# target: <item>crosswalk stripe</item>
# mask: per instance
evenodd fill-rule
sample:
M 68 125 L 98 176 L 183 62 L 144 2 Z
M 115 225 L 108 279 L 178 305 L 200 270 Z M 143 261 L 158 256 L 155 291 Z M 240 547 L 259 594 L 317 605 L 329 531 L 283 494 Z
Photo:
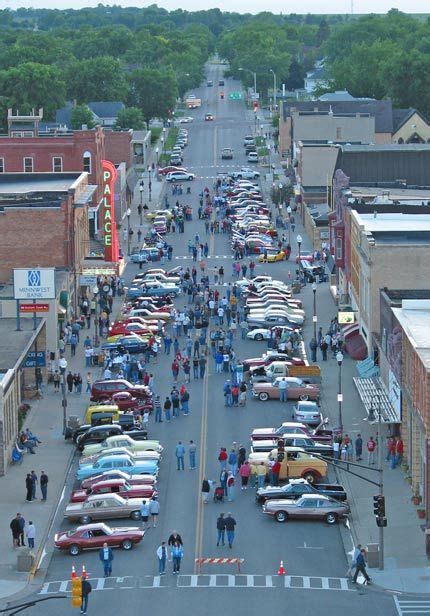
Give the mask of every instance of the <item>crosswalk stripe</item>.
M 412 615 L 426 614 L 430 614 L 430 600 L 426 599 L 400 599 L 396 596 L 394 596 L 394 600 L 398 614 L 400 616 L 408 614 Z

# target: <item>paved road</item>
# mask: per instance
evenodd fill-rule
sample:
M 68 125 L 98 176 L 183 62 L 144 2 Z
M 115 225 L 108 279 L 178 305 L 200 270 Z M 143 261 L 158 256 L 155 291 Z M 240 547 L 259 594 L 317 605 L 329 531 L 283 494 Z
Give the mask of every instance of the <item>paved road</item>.
M 210 616 L 218 614 L 220 605 L 232 605 L 236 614 L 245 614 L 254 608 L 256 598 L 260 605 L 275 610 L 287 590 L 290 613 L 310 614 L 324 601 L 324 613 L 362 614 L 367 605 L 374 611 L 375 605 L 387 616 L 397 613 L 391 596 L 366 589 L 357 590 L 344 577 L 347 566 L 340 538 L 339 528 L 317 523 L 294 523 L 282 525 L 263 515 L 255 503 L 252 491 L 242 492 L 236 487 L 235 501 L 231 503 L 201 505 L 200 488 L 203 475 L 218 481 L 219 471 L 217 459 L 219 447 L 228 447 L 235 441 L 249 447 L 249 435 L 253 427 L 274 426 L 291 417 L 291 406 L 272 402 L 249 401 L 245 408 L 225 408 L 222 392 L 224 376 L 215 374 L 210 361 L 208 375 L 203 381 L 191 381 L 190 415 L 171 422 L 150 425 L 151 436 L 160 439 L 165 447 L 159 480 L 161 511 L 159 527 L 148 531 L 143 543 L 129 554 L 116 550 L 112 578 L 104 581 L 97 553 L 85 554 L 73 559 L 66 555 L 54 553 L 42 592 L 47 595 L 67 590 L 72 563 L 79 570 L 84 563 L 93 581 L 92 606 L 110 616 L 126 604 L 130 614 L 136 613 L 144 596 L 155 616 L 164 614 L 166 605 L 173 607 L 177 616 L 188 615 L 195 606 L 199 613 Z M 197 211 L 198 194 L 205 185 L 211 186 L 217 171 L 226 166 L 220 157 L 222 147 L 233 147 L 235 151 L 234 168 L 246 162 L 242 141 L 244 135 L 252 131 L 242 103 L 228 100 L 228 93 L 240 87 L 229 80 L 223 88 L 217 87 L 222 68 L 215 65 L 209 67 L 208 77 L 214 80 L 214 87 L 194 91 L 203 100 L 202 108 L 193 112 L 196 121 L 189 125 L 189 143 L 183 164 L 195 170 L 198 178 L 193 184 L 191 197 L 181 196 L 181 202 L 191 203 Z M 174 528 L 183 536 L 185 553 L 180 576 L 159 578 L 156 574 L 155 550 Z M 216 547 L 216 519 L 220 511 L 231 511 L 238 522 L 235 543 L 232 550 Z M 187 444 L 191 438 L 199 445 L 198 470 L 177 472 L 173 452 L 178 439 Z M 204 570 L 201 576 L 196 575 L 194 559 L 202 556 L 240 557 L 245 559 L 241 576 L 233 576 L 235 569 L 232 565 L 212 566 Z M 186 225 L 186 234 L 173 236 L 174 255 L 186 266 L 190 264 L 185 244 L 197 232 L 204 238 L 204 223 L 195 219 Z M 231 280 L 231 255 L 228 237 L 221 234 L 210 238 L 209 266 L 225 256 L 226 279 Z M 163 399 L 170 391 L 172 383 L 170 369 L 171 357 L 161 357 L 157 365 L 152 366 L 158 391 Z M 236 340 L 235 348 L 238 358 L 260 355 L 265 348 L 264 343 Z M 278 277 L 287 278 L 288 264 L 258 266 L 260 272 L 269 271 Z M 281 559 L 284 563 L 288 577 L 282 578 L 275 576 Z M 304 302 L 311 315 L 312 292 L 305 289 Z M 70 528 L 62 519 L 62 509 L 60 505 L 56 528 Z M 130 264 L 125 277 L 131 280 L 138 267 Z M 49 601 L 43 608 L 46 615 L 57 608 Z M 206 111 L 214 114 L 215 122 L 203 122 Z M 70 476 L 65 491 L 65 501 L 74 482 Z M 227 95 L 222 102 L 219 95 L 221 88 Z M 305 332 L 313 326 L 309 317 Z M 218 591 L 215 600 L 211 593 L 215 587 Z M 186 300 L 177 300 L 180 307 Z M 323 395 L 334 395 L 323 390 Z M 169 196 L 171 202 L 177 198 Z

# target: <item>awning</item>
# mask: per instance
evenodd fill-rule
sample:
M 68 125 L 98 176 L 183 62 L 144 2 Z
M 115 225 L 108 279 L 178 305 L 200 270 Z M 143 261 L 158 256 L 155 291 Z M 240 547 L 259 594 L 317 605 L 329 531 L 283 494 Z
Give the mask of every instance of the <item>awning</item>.
M 366 378 L 352 377 L 361 400 L 365 408 L 368 417 L 371 408 L 378 421 L 378 413 L 381 412 L 381 421 L 384 423 L 401 423 L 401 418 L 399 414 L 391 403 L 383 382 L 379 377 Z
M 61 291 L 59 297 L 59 305 L 63 307 L 65 309 L 67 309 L 69 304 L 69 295 L 68 291 Z

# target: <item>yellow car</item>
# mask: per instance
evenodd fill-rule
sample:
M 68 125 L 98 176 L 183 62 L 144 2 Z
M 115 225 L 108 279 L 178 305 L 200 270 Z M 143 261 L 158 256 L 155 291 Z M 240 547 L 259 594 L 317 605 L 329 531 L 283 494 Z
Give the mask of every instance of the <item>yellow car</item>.
M 145 219 L 152 220 L 158 217 L 158 216 L 162 216 L 168 219 L 172 219 L 173 215 L 172 214 L 169 210 L 156 210 L 152 211 L 148 211 L 145 215 Z
M 285 447 L 284 456 L 281 462 L 281 468 L 279 476 L 279 480 L 287 480 L 293 478 L 305 478 L 310 484 L 326 477 L 328 466 L 326 462 L 306 452 L 302 449 L 297 447 Z M 249 454 L 248 458 L 251 465 L 259 466 L 262 462 L 268 470 L 270 460 L 275 460 L 278 456 L 278 450 L 274 449 L 270 452 L 254 452 Z
M 274 253 L 268 254 L 266 258 L 264 255 L 265 254 L 261 254 L 258 259 L 259 262 L 263 262 L 272 263 L 281 261 L 285 260 L 286 256 L 285 252 L 283 251 L 279 251 L 278 253 Z

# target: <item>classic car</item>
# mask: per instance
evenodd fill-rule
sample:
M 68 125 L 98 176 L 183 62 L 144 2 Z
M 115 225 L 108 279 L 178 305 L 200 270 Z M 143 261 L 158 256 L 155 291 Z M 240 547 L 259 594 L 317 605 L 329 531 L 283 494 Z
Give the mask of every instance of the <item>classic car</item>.
M 65 507 L 64 517 L 72 521 L 79 520 L 81 524 L 88 524 L 94 520 L 100 520 L 116 518 L 129 518 L 136 520 L 140 520 L 140 509 L 142 502 L 142 498 L 124 498 L 116 494 L 109 494 L 89 496 L 84 502 L 70 503 Z
M 124 379 L 113 379 L 109 380 L 97 380 L 92 384 L 90 400 L 94 401 L 110 399 L 113 394 L 123 392 L 129 392 L 135 397 L 142 399 L 152 398 L 152 394 L 150 389 L 144 385 L 133 384 Z
M 116 436 L 111 436 L 101 443 L 87 445 L 84 449 L 83 454 L 85 456 L 94 455 L 112 448 L 119 448 L 117 447 L 125 448 L 131 452 L 154 451 L 162 454 L 163 449 L 158 440 L 135 440 L 131 437 L 127 435 L 120 435 Z
M 282 440 L 285 446 L 291 447 L 298 447 L 309 453 L 316 454 L 326 457 L 333 457 L 333 447 L 331 444 L 314 441 L 310 436 L 303 434 L 294 434 L 288 433 L 282 436 Z M 277 448 L 280 439 L 272 439 L 262 440 L 261 439 L 254 441 L 253 440 L 251 448 L 253 452 L 262 451 L 272 451 L 276 446 Z
M 269 439 L 279 439 L 285 434 L 304 434 L 312 437 L 314 441 L 330 443 L 333 439 L 333 432 L 324 428 L 326 422 L 322 422 L 315 430 L 310 430 L 307 424 L 295 422 L 284 422 L 277 428 L 258 428 L 253 430 L 251 434 L 251 440 L 255 441 L 260 439 L 264 440 Z
M 257 503 L 262 503 L 268 500 L 298 499 L 304 494 L 315 494 L 327 496 L 336 500 L 345 501 L 347 496 L 344 487 L 338 484 L 309 484 L 305 479 L 291 479 L 288 483 L 282 486 L 268 486 L 257 490 L 256 497 Z
M 173 218 L 173 214 L 168 210 L 164 209 L 165 210 L 159 210 L 147 211 L 145 214 L 145 218 L 150 220 L 154 220 L 159 216 L 167 217 L 165 218 L 171 219 Z
M 273 350 L 269 350 L 260 357 L 248 358 L 243 361 L 244 367 L 244 371 L 246 371 L 253 367 L 260 366 L 269 366 L 272 362 L 277 361 L 283 361 L 292 363 L 292 359 L 289 355 L 285 353 L 281 353 Z
M 109 337 L 107 342 L 101 344 L 101 349 L 104 351 L 116 351 L 122 354 L 128 351 L 130 353 L 144 353 L 148 347 L 148 341 L 139 336 L 123 335 L 117 334 Z
M 344 502 L 340 502 L 322 495 L 314 494 L 305 494 L 299 499 L 271 500 L 266 502 L 263 506 L 263 513 L 274 516 L 277 521 L 282 523 L 291 518 L 324 520 L 330 525 L 334 524 L 340 519 L 347 517 L 350 512 L 349 505 Z
M 287 382 L 287 386 L 286 390 L 287 394 L 287 399 L 304 400 L 310 399 L 315 400 L 319 399 L 320 391 L 318 386 L 313 384 L 306 384 L 302 379 L 295 377 L 276 377 L 271 383 L 259 382 L 253 384 L 252 394 L 261 401 L 266 401 L 270 399 L 280 399 L 279 381 L 284 378 Z
M 249 314 L 265 314 L 271 311 L 281 312 L 285 312 L 287 316 L 294 320 L 301 325 L 303 323 L 305 316 L 305 311 L 302 309 L 293 308 L 289 306 L 287 301 L 280 301 L 276 300 L 272 303 L 252 304 L 249 306 L 250 310 Z
M 313 263 L 314 259 L 314 253 L 311 251 L 300 251 L 300 257 L 298 254 L 295 259 L 295 260 L 297 264 L 301 261 L 307 261 L 311 263 Z
M 281 462 L 281 468 L 279 476 L 279 481 L 295 478 L 305 478 L 310 484 L 320 480 L 326 476 L 328 466 L 326 462 L 304 451 L 303 449 L 295 447 L 285 447 L 284 452 L 279 452 L 278 449 L 273 449 L 271 453 L 265 452 L 255 452 L 249 454 L 248 459 L 251 464 L 259 464 L 263 463 L 268 470 L 269 465 L 269 461 L 279 458 Z
M 153 485 L 146 483 L 132 485 L 124 479 L 112 479 L 108 480 L 102 481 L 96 483 L 91 487 L 84 489 L 74 490 L 71 495 L 69 502 L 84 502 L 89 496 L 114 493 L 117 493 L 124 498 L 150 498 L 157 495 L 157 493 Z
M 304 322 L 304 317 L 300 315 L 296 314 L 286 306 L 274 306 L 263 309 L 251 309 L 249 312 L 247 317 L 248 321 L 252 320 L 257 321 L 260 319 L 264 320 L 274 316 L 277 317 L 285 317 L 290 323 L 294 323 L 299 326 L 302 326 Z
M 100 459 L 115 456 L 127 456 L 130 460 L 138 462 L 143 461 L 153 461 L 158 464 L 161 458 L 161 454 L 153 450 L 147 450 L 135 452 L 132 452 L 125 447 L 111 447 L 109 448 L 105 448 L 92 455 L 83 455 L 80 459 L 79 464 L 79 468 L 92 465 Z M 88 445 L 88 447 L 98 447 L 98 445 Z M 83 453 L 85 453 L 85 447 Z
M 81 482 L 81 489 L 85 489 L 90 488 L 100 481 L 105 481 L 111 479 L 124 479 L 128 484 L 133 485 L 148 484 L 155 486 L 157 482 L 155 476 L 151 474 L 139 474 L 133 475 L 118 469 L 110 470 L 86 479 Z
M 97 475 L 109 470 L 118 469 L 133 475 L 147 473 L 157 476 L 158 472 L 158 462 L 151 460 L 140 460 L 136 461 L 131 459 L 129 455 L 106 455 L 93 464 L 79 467 L 76 472 L 76 479 L 81 480 L 85 479 L 94 475 Z
M 130 427 L 125 428 L 119 423 L 111 424 L 108 423 L 100 425 L 92 426 L 85 424 L 76 430 L 76 439 L 75 436 L 75 432 L 73 435 L 76 445 L 78 451 L 82 452 L 86 445 L 94 444 L 103 442 L 107 437 L 125 434 L 126 435 L 131 435 L 134 440 L 147 440 L 147 430 L 142 430 L 138 427 L 128 428 Z M 131 417 L 135 418 L 131 413 Z M 84 431 L 80 431 L 82 427 Z
M 179 275 L 171 275 L 169 276 L 161 272 L 146 272 L 140 282 L 153 281 L 158 281 L 162 283 L 172 284 L 173 283 L 179 283 L 181 279 Z
M 264 255 L 260 255 L 258 259 L 260 261 L 258 262 L 272 263 L 282 261 L 284 261 L 286 257 L 286 253 L 282 250 L 281 251 L 274 253 L 268 253 L 266 257 Z
M 248 316 L 246 320 L 250 328 L 262 328 L 264 329 L 279 326 L 299 327 L 299 324 L 293 322 L 284 314 L 278 314 L 268 314 L 264 316 L 259 315 L 257 316 Z
M 284 330 L 288 333 L 295 331 L 293 327 L 289 326 L 281 326 L 279 327 L 275 327 L 270 329 L 264 328 L 259 328 L 252 330 L 247 333 L 247 338 L 253 340 L 260 341 L 265 340 L 269 340 L 272 334 L 273 330 L 281 330 L 281 334 Z
M 186 168 L 177 166 L 170 165 L 163 168 L 159 168 L 158 171 L 159 174 L 164 176 L 170 173 L 175 172 L 183 172 L 187 173 L 188 172 Z
M 160 260 L 159 253 L 159 249 L 155 247 L 145 247 L 136 252 L 131 255 L 131 261 L 134 263 L 141 263 L 154 262 Z
M 100 549 L 106 542 L 110 548 L 120 547 L 125 550 L 129 550 L 143 539 L 145 531 L 137 527 L 123 527 L 119 528 L 111 527 L 103 523 L 93 523 L 80 526 L 73 530 L 56 533 L 54 537 L 54 541 L 56 548 L 68 551 L 70 555 L 75 556 L 79 554 L 82 550 Z
M 299 400 L 294 407 L 293 412 L 293 416 L 295 420 L 312 426 L 318 426 L 323 420 L 321 412 L 319 407 L 316 402 L 305 400 Z

